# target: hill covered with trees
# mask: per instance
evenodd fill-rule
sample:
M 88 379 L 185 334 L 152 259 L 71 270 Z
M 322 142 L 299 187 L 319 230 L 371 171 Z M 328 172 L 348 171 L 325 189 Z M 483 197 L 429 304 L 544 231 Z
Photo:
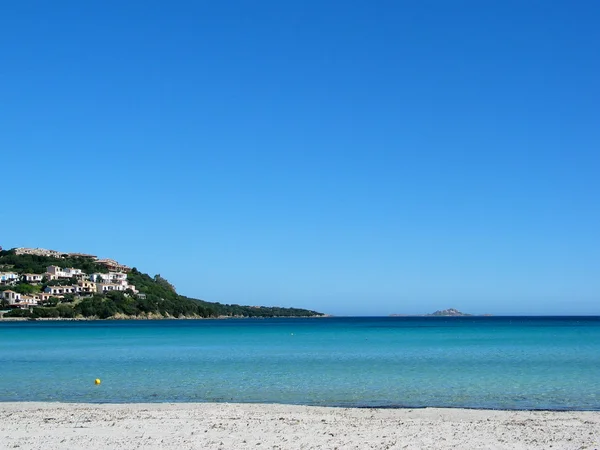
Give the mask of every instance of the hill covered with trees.
M 66 295 L 61 299 L 51 298 L 42 305 L 26 309 L 13 309 L 4 317 L 57 318 L 96 317 L 100 319 L 117 318 L 172 318 L 261 317 L 307 317 L 322 316 L 323 314 L 306 309 L 259 306 L 245 306 L 234 304 L 223 304 L 194 299 L 178 294 L 173 286 L 164 278 L 159 275 L 151 276 L 134 268 L 127 274 L 129 284 L 134 285 L 138 293 L 131 291 L 119 292 L 115 291 L 81 297 Z M 12 250 L 0 251 L 0 272 L 11 271 L 19 274 L 30 273 L 43 274 L 50 265 L 80 269 L 86 273 L 106 273 L 107 269 L 90 258 L 73 256 L 61 258 L 35 255 L 18 255 Z M 22 281 L 10 286 L 0 286 L 0 291 L 8 289 L 27 294 L 43 291 L 46 286 L 55 284 L 56 281 L 43 280 L 41 284 L 32 284 Z

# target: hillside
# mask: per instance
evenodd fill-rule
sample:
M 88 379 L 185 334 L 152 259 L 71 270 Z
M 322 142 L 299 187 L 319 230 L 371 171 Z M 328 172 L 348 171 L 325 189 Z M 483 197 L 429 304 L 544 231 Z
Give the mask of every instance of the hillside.
M 145 318 L 163 318 L 176 317 L 200 318 L 223 317 L 305 317 L 322 316 L 323 314 L 305 309 L 257 306 L 245 306 L 234 304 L 223 304 L 194 299 L 178 294 L 173 286 L 165 279 L 158 274 L 153 277 L 138 270 L 134 266 L 127 275 L 127 281 L 137 292 L 128 289 L 122 292 L 111 291 L 102 294 L 96 293 L 88 295 L 65 295 L 60 298 L 50 298 L 41 305 L 23 309 L 12 309 L 5 317 L 57 318 L 96 317 L 101 319 L 134 317 Z M 14 250 L 0 251 L 0 272 L 12 272 L 19 275 L 20 280 L 12 284 L 0 286 L 0 292 L 10 290 L 26 295 L 41 293 L 49 286 L 68 283 L 59 280 L 51 281 L 45 279 L 36 284 L 23 282 L 23 274 L 44 274 L 48 266 L 68 267 L 81 270 L 87 274 L 98 273 L 108 273 L 107 269 L 89 257 L 73 256 L 57 257 L 25 254 L 17 255 Z

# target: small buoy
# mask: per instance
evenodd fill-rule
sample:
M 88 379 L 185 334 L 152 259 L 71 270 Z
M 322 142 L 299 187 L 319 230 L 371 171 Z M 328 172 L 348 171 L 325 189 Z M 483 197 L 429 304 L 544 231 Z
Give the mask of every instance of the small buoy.
M 100 385 L 101 384 L 101 380 L 99 379 L 95 379 L 95 383 L 96 385 Z

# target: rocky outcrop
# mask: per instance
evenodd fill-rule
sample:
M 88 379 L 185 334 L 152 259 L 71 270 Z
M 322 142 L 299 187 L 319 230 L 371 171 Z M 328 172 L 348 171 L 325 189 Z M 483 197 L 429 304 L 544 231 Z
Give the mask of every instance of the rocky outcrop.
M 430 316 L 470 316 L 470 314 L 463 313 L 453 308 L 449 308 L 451 309 L 439 310 L 431 314 L 427 314 Z

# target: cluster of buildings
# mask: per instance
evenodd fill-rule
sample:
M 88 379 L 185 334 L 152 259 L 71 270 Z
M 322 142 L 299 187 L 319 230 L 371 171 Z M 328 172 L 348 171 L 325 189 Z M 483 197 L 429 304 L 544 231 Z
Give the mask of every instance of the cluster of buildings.
M 32 255 L 49 257 L 60 258 L 60 259 L 78 257 L 89 258 L 98 264 L 105 266 L 108 270 L 113 271 L 129 272 L 131 269 L 127 266 L 119 263 L 112 259 L 99 259 L 96 255 L 81 253 L 67 253 L 41 248 L 26 248 L 22 247 L 14 249 L 16 255 Z
M 89 275 L 76 268 L 62 268 L 54 265 L 47 267 L 45 274 L 26 273 L 21 275 L 11 272 L 0 273 L 0 285 L 13 285 L 20 281 L 35 285 L 40 284 L 45 281 L 62 280 L 74 280 L 74 283 L 67 285 L 46 286 L 43 292 L 30 294 L 23 294 L 10 290 L 0 291 L 0 299 L 6 300 L 11 307 L 26 308 L 37 305 L 51 298 L 63 298 L 68 294 L 80 296 L 86 296 L 98 293 L 105 293 L 113 291 L 125 291 L 130 290 L 137 294 L 138 290 L 128 282 L 127 273 L 123 271 L 110 271 L 106 273 L 94 273 Z
M 65 254 L 54 250 L 50 250 L 41 248 L 15 248 L 14 250 L 16 255 L 31 255 L 51 257 L 59 258 L 63 258 Z

